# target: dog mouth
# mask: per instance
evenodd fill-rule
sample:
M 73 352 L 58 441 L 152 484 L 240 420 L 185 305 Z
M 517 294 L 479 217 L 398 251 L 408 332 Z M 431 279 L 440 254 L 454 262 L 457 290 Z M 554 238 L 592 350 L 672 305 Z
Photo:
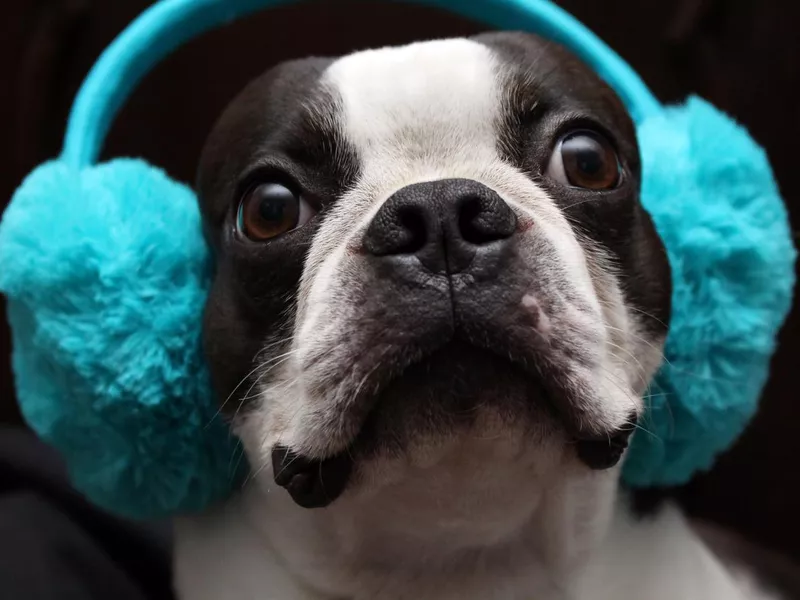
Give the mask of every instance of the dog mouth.
M 493 395 L 501 395 L 501 386 L 510 379 L 524 383 L 527 397 L 536 396 L 535 406 L 546 404 L 546 394 L 537 380 L 526 376 L 507 360 L 467 343 L 451 339 L 426 352 L 409 353 L 402 368 L 398 370 L 396 362 L 375 378 L 379 383 L 365 413 L 358 418 L 359 425 L 351 441 L 343 450 L 324 458 L 310 458 L 280 444 L 272 449 L 272 464 L 275 483 L 285 488 L 296 503 L 303 508 L 320 508 L 329 505 L 342 494 L 353 477 L 356 463 L 383 452 L 399 454 L 413 442 L 413 438 L 428 434 L 436 435 L 465 424 L 475 414 L 473 409 Z M 515 406 L 506 398 L 505 413 L 516 415 L 525 408 L 525 403 L 519 400 Z
M 464 342 L 450 341 L 437 350 L 410 364 L 384 385 L 363 420 L 354 439 L 342 450 L 325 458 L 310 458 L 280 444 L 273 448 L 271 457 L 275 483 L 287 491 L 296 504 L 304 508 L 325 508 L 340 497 L 353 479 L 357 463 L 379 452 L 402 453 L 415 437 L 426 434 L 435 435 L 473 426 L 477 408 L 489 405 L 510 422 L 522 420 L 541 425 L 544 421 L 563 430 L 570 430 L 559 414 L 558 401 L 552 397 L 554 386 L 514 364 L 510 359 Z M 616 465 L 624 452 L 634 424 L 610 435 L 584 437 L 571 435 L 578 458 L 590 469 L 605 470 Z

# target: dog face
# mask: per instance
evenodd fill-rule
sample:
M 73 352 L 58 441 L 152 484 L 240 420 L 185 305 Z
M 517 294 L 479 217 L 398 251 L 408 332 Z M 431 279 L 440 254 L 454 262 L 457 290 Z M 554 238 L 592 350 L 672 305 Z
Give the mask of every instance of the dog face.
M 213 130 L 201 160 L 197 187 L 218 265 L 205 316 L 206 351 L 222 406 L 244 444 L 258 481 L 284 486 L 298 505 L 315 508 L 415 488 L 414 498 L 420 502 L 457 494 L 464 500 L 505 489 L 527 504 L 547 482 L 607 468 L 612 475 L 644 404 L 642 397 L 659 362 L 669 316 L 670 280 L 664 249 L 639 201 L 640 166 L 634 128 L 620 100 L 594 73 L 558 47 L 528 34 L 491 34 L 356 53 L 336 60 L 308 59 L 279 65 L 251 84 L 229 107 Z

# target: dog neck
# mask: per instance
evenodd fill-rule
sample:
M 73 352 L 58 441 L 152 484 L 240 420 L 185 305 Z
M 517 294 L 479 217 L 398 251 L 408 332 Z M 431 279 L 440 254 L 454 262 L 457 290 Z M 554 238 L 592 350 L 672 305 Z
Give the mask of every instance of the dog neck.
M 178 523 L 177 584 L 186 599 L 230 597 L 234 588 L 242 593 L 236 597 L 261 597 L 267 589 L 270 597 L 285 599 L 306 598 L 461 598 L 518 597 L 516 590 L 525 590 L 525 596 L 540 598 L 572 597 L 567 589 L 605 537 L 614 511 L 617 473 L 585 473 L 578 477 L 559 477 L 533 495 L 524 482 L 511 483 L 508 477 L 487 475 L 482 487 L 468 496 L 459 494 L 457 475 L 445 470 L 440 478 L 414 481 L 415 473 L 406 473 L 403 482 L 357 498 L 344 498 L 327 509 L 310 510 L 297 507 L 282 489 L 262 487 L 256 482 L 215 512 Z M 201 575 L 217 569 L 213 583 Z M 216 593 L 210 590 L 216 585 L 224 585 Z
M 524 525 L 504 536 L 488 536 L 483 544 L 461 549 L 447 540 L 469 537 L 486 530 L 481 519 L 455 524 L 444 519 L 432 526 L 425 517 L 416 522 L 408 513 L 398 514 L 400 499 L 395 507 L 356 507 L 310 511 L 294 506 L 286 495 L 251 486 L 217 509 L 176 521 L 175 584 L 180 600 L 217 600 L 221 598 L 267 598 L 279 600 L 353 600 L 434 598 L 438 600 L 616 600 L 623 599 L 674 600 L 777 600 L 777 596 L 753 589 L 742 589 L 736 576 L 710 553 L 677 508 L 669 505 L 652 518 L 641 520 L 630 512 L 623 497 L 614 503 L 615 480 L 600 478 L 547 492 Z

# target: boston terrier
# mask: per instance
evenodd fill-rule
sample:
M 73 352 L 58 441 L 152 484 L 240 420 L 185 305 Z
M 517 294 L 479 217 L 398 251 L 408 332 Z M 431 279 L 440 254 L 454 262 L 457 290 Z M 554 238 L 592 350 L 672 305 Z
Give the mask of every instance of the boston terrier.
M 631 435 L 650 435 L 640 419 L 648 404 L 647 386 L 659 366 L 670 319 L 670 269 L 662 242 L 640 201 L 641 167 L 634 125 L 620 99 L 594 72 L 556 44 L 522 33 L 490 33 L 467 39 L 440 40 L 280 64 L 253 82 L 234 100 L 215 125 L 201 157 L 197 186 L 208 238 L 216 257 L 215 275 L 204 317 L 205 349 L 223 415 L 242 443 L 251 471 L 241 489 L 226 504 L 176 522 L 176 588 L 181 600 L 260 599 L 291 600 L 734 600 L 774 598 L 744 574 L 715 557 L 679 510 L 669 503 L 642 515 L 620 484 L 620 467 Z

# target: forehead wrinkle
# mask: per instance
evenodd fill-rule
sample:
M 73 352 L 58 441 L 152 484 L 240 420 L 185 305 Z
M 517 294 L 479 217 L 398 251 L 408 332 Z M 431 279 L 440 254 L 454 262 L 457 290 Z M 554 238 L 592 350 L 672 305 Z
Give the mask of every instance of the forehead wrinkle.
M 351 155 L 354 151 L 344 136 L 338 115 L 341 111 L 341 100 L 334 91 L 321 84 L 314 97 L 305 99 L 301 104 L 301 109 L 306 130 L 309 138 L 317 142 L 312 144 L 305 143 L 305 147 L 316 156 L 320 157 L 321 162 L 330 162 L 341 171 L 341 182 L 344 188 L 350 185 L 357 174 L 357 165 Z M 323 97 L 323 101 L 318 100 Z

